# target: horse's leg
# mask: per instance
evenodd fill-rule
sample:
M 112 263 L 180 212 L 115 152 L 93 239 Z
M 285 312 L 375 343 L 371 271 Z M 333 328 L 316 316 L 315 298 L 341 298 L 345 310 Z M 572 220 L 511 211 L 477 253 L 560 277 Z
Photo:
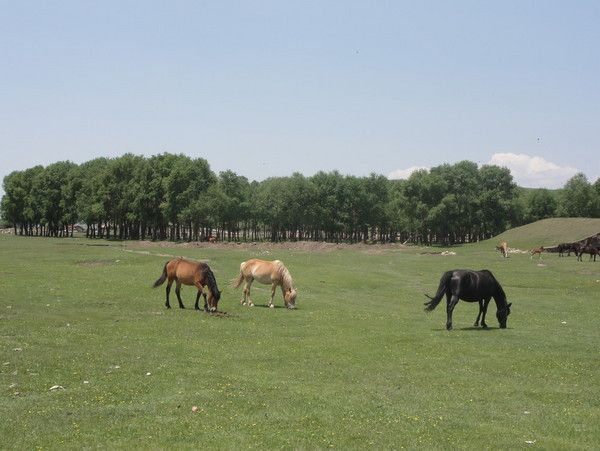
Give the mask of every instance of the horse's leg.
M 482 314 L 481 325 L 483 328 L 487 328 L 488 327 L 486 323 L 485 322 L 485 318 L 487 311 L 488 306 L 491 299 L 492 298 L 486 298 L 483 303 L 483 309 Z
M 459 298 L 456 294 L 452 294 L 452 297 L 448 293 L 447 298 L 447 322 L 446 326 L 447 330 L 451 330 L 452 328 L 452 313 L 454 308 L 458 302 Z
M 244 289 L 244 303 L 246 303 L 247 302 L 248 307 L 253 307 L 254 305 L 251 299 L 250 294 L 251 287 L 253 280 L 252 278 L 250 281 L 246 282 Z
M 271 295 L 270 299 L 269 304 L 268 303 L 269 308 L 274 308 L 274 306 L 273 301 L 276 290 L 277 284 L 274 282 L 273 281 L 271 288 Z
M 169 296 L 171 288 L 172 282 L 172 280 L 169 280 L 166 286 L 166 300 L 165 305 L 167 309 L 170 309 Z
M 246 280 L 244 278 L 244 286 L 242 292 L 242 298 L 240 301 L 240 305 L 246 305 L 247 291 L 248 284 Z
M 206 293 L 205 293 L 203 288 L 204 288 L 199 281 L 195 281 L 195 285 L 197 289 L 197 294 L 195 304 L 195 310 L 200 310 L 199 305 L 199 301 L 201 294 L 204 298 L 204 311 L 208 311 L 207 303 L 206 299 Z
M 483 308 L 483 300 L 478 300 L 479 310 L 474 326 L 477 327 L 479 326 L 479 321 L 482 314 Z
M 199 299 L 201 295 L 202 294 L 203 294 L 201 290 L 197 290 L 197 294 L 195 302 L 195 310 L 200 310 L 199 305 Z
M 176 289 L 175 289 L 179 304 L 179 307 L 182 309 L 186 308 L 185 307 L 183 303 L 180 295 L 181 283 L 179 280 L 177 280 L 176 285 Z

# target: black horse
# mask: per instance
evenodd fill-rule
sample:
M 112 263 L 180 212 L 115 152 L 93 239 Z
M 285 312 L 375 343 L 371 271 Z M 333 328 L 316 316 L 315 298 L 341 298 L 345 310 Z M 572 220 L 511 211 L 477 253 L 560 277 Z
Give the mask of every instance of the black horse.
M 432 311 L 438 305 L 445 294 L 447 301 L 447 322 L 446 326 L 447 330 L 452 330 L 452 311 L 460 299 L 469 302 L 479 302 L 479 313 L 474 325 L 478 327 L 480 318 L 482 327 L 487 328 L 485 317 L 488 305 L 493 296 L 496 303 L 497 311 L 496 315 L 501 328 L 506 328 L 507 318 L 510 313 L 511 303 L 507 303 L 505 293 L 500 284 L 489 270 L 476 271 L 463 269 L 459 269 L 446 272 L 442 275 L 436 295 L 432 297 L 425 295 L 431 300 L 425 303 L 425 311 Z
M 563 257 L 565 252 L 567 252 L 567 256 L 571 256 L 570 255 L 571 252 L 575 253 L 576 256 L 580 256 L 579 255 L 580 246 L 579 243 L 562 243 L 557 246 L 557 250 L 559 253 L 559 257 Z
M 596 260 L 596 256 L 600 254 L 600 247 L 594 244 L 586 244 L 579 249 L 578 260 L 578 261 L 582 261 L 582 255 L 584 254 L 588 254 L 590 255 L 589 262 L 593 256 L 594 263 Z

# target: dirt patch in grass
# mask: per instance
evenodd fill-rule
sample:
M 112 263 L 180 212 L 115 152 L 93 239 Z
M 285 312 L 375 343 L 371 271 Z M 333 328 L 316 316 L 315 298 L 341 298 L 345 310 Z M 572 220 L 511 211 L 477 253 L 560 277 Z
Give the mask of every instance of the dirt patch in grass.
M 357 250 L 368 253 L 380 253 L 387 250 L 397 250 L 406 249 L 407 246 L 397 243 L 375 244 L 356 243 L 356 244 L 337 243 L 305 241 L 272 243 L 270 242 L 218 242 L 214 243 L 206 242 L 189 242 L 181 243 L 165 242 L 139 241 L 138 242 L 129 243 L 129 247 L 136 248 L 157 247 L 182 248 L 230 249 L 249 250 L 261 249 L 267 253 L 272 250 L 294 250 L 310 252 L 329 252 L 346 249 L 350 249 Z
M 216 317 L 229 317 L 231 316 L 229 313 L 221 311 L 217 311 L 213 312 L 207 312 L 208 315 Z

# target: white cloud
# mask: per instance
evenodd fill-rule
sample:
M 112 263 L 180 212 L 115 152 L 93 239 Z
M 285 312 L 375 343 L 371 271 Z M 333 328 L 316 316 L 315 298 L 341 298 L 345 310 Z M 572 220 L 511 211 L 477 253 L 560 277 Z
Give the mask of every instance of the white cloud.
M 412 173 L 418 170 L 429 170 L 429 167 L 419 166 L 415 166 L 405 169 L 398 169 L 393 171 L 388 174 L 388 179 L 405 179 L 409 178 Z
M 526 187 L 543 188 L 558 188 L 563 187 L 567 180 L 580 171 L 576 168 L 568 166 L 560 166 L 541 157 L 523 154 L 505 153 L 497 153 L 492 155 L 489 164 L 506 167 L 510 170 L 517 185 Z

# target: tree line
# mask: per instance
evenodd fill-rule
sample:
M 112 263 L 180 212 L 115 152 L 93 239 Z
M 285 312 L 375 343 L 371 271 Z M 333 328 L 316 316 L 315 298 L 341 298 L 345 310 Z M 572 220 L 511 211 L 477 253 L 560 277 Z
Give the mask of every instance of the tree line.
M 229 241 L 300 240 L 347 242 L 412 242 L 422 244 L 454 244 L 489 238 L 511 227 L 553 216 L 600 217 L 600 178 L 592 185 L 583 174 L 574 175 L 559 191 L 517 188 L 509 169 L 465 161 L 415 172 L 407 180 L 390 180 L 376 173 L 365 177 L 343 175 L 338 172 L 321 172 L 309 177 L 296 173 L 287 177 L 276 177 L 257 182 L 230 171 L 215 174 L 205 159 L 165 153 L 147 158 L 130 154 L 111 159 L 97 158 L 79 165 L 66 161 L 13 172 L 3 179 L 4 195 L 0 204 L 3 225 L 14 228 L 14 234 L 30 236 L 72 236 L 76 226 L 83 223 L 87 237 L 107 239 L 136 239 L 201 241 L 211 237 Z

